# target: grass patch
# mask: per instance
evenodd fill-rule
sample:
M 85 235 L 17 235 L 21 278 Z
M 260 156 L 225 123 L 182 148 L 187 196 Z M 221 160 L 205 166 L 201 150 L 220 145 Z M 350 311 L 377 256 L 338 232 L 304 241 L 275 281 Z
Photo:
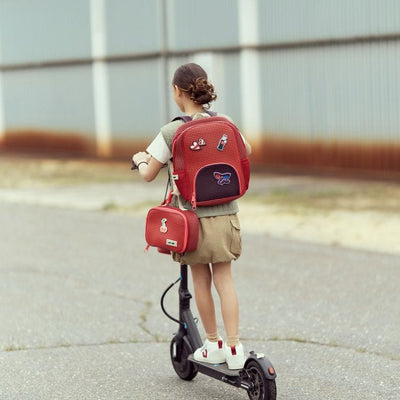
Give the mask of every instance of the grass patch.
M 339 181 L 320 178 L 313 180 L 292 180 L 286 186 L 251 187 L 248 193 L 240 201 L 251 206 L 252 204 L 274 206 L 280 211 L 296 214 L 307 215 L 313 211 L 326 212 L 338 210 L 363 211 L 367 210 L 400 213 L 400 184 L 385 182 Z M 130 171 L 130 161 L 123 162 L 76 159 L 46 159 L 2 156 L 0 160 L 0 188 L 26 188 L 59 187 L 90 184 L 131 182 L 141 181 L 139 174 Z M 115 212 L 138 213 L 142 214 L 155 204 L 148 202 L 123 207 L 111 202 L 103 205 L 103 211 Z
M 10 344 L 4 348 L 4 349 L 5 352 L 9 352 L 25 350 L 27 348 L 23 345 L 15 344 Z
M 308 187 L 301 189 L 294 187 L 272 189 L 268 192 L 264 194 L 249 194 L 241 201 L 245 202 L 276 206 L 285 211 L 293 213 L 303 213 L 309 210 L 330 211 L 336 209 L 340 209 L 354 211 L 365 211 L 365 210 L 390 212 L 396 213 L 400 212 L 400 186 L 392 184 L 373 184 L 369 185 L 363 185 L 341 188 L 328 188 L 324 189 Z
M 90 183 L 99 183 L 131 181 L 138 178 L 137 174 L 132 174 L 129 163 L 85 160 L 73 159 L 69 160 L 57 159 L 33 159 L 4 157 L 0 159 L 0 188 L 24 188 L 56 186 L 66 186 Z

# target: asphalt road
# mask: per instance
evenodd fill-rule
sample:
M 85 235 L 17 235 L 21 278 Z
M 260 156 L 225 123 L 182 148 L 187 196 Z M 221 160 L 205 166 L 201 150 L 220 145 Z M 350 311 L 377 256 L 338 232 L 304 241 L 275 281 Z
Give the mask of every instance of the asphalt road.
M 43 206 L 0 203 L 0 400 L 105 399 L 246 399 L 246 392 L 199 375 L 191 382 L 181 381 L 174 373 L 169 358 L 169 342 L 176 328 L 173 322 L 165 318 L 159 307 L 159 297 L 166 286 L 178 277 L 178 264 L 152 250 L 144 254 L 143 220 L 135 217 L 94 211 L 67 210 Z M 233 266 L 241 310 L 241 337 L 246 349 L 266 353 L 277 370 L 278 398 L 283 400 L 368 399 L 400 399 L 400 257 L 391 255 L 274 239 L 261 235 L 244 234 L 244 254 Z M 178 298 L 173 292 L 167 299 L 167 308 L 174 314 Z

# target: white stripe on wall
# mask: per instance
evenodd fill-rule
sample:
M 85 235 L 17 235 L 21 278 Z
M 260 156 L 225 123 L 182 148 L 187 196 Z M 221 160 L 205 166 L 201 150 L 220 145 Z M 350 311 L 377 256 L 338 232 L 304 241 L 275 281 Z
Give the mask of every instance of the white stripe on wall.
M 0 146 L 3 139 L 4 139 L 5 127 L 5 114 L 4 107 L 3 92 L 3 88 L 2 73 L 0 70 Z M 2 58 L 1 37 L 1 32 L 0 34 L 0 64 L 1 66 Z
M 0 145 L 4 138 L 5 130 L 5 115 L 4 108 L 3 93 L 3 89 L 2 72 L 0 72 Z
M 256 141 L 261 138 L 262 130 L 262 115 L 260 75 L 260 65 L 259 50 L 246 48 L 246 46 L 256 45 L 258 42 L 258 27 L 257 22 L 258 20 L 257 11 L 258 13 L 257 0 L 238 0 L 239 34 L 240 45 L 244 47 L 241 51 L 240 58 L 241 103 L 242 117 L 242 128 L 243 132 L 248 138 Z
M 90 0 L 91 26 L 91 37 L 93 64 L 93 87 L 95 123 L 96 131 L 97 152 L 98 156 L 107 157 L 111 155 L 111 120 L 109 98 L 109 88 L 108 71 L 106 62 L 99 60 L 106 55 L 106 28 L 105 5 L 105 0 Z

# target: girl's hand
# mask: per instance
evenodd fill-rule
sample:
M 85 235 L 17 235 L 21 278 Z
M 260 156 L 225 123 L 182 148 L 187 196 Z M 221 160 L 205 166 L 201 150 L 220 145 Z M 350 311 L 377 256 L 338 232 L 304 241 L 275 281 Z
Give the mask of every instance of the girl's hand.
M 163 165 L 162 163 L 158 161 L 149 154 L 145 152 L 139 152 L 133 155 L 132 160 L 135 165 L 140 165 L 140 168 L 138 167 L 139 174 L 143 177 L 144 180 L 148 182 L 152 181 L 157 175 L 161 169 Z
M 137 165 L 141 162 L 144 162 L 149 163 L 151 158 L 151 155 L 145 152 L 139 152 L 135 154 L 134 154 L 132 158 L 132 162 L 133 161 L 135 165 Z

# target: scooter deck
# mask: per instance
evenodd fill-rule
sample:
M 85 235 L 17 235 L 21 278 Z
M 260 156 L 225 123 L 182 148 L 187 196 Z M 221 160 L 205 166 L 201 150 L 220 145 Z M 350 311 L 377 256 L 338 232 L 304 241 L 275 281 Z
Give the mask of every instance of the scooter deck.
M 240 369 L 236 370 L 233 370 L 229 369 L 226 363 L 216 364 L 207 363 L 203 362 L 197 361 L 194 359 L 193 354 L 192 354 L 188 356 L 188 360 L 197 366 L 200 372 L 209 375 L 209 370 L 213 370 L 215 373 L 226 376 L 238 378 Z

